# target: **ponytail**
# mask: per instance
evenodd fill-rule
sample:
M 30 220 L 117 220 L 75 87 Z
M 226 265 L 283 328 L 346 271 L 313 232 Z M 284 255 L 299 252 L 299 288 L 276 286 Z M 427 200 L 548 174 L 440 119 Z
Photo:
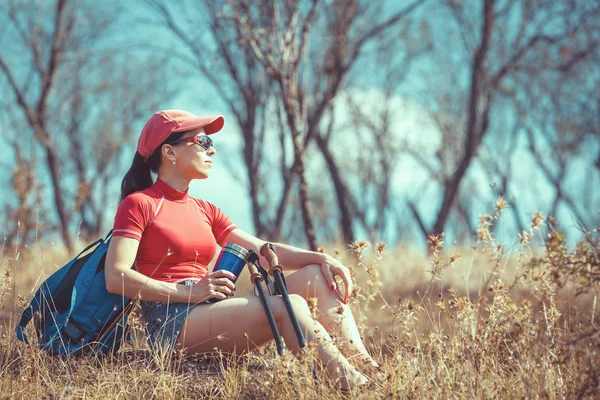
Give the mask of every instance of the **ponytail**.
M 123 178 L 121 186 L 121 193 L 120 202 L 122 202 L 129 194 L 146 189 L 153 184 L 150 167 L 145 162 L 144 158 L 136 151 L 130 168 Z
M 129 194 L 146 189 L 153 185 L 153 180 L 151 175 L 151 171 L 157 173 L 161 162 L 161 151 L 155 151 L 161 149 L 164 144 L 170 144 L 181 138 L 187 131 L 182 132 L 177 132 L 172 134 L 162 143 L 158 147 L 150 156 L 147 161 L 136 151 L 130 168 L 122 180 L 121 189 L 120 204 Z

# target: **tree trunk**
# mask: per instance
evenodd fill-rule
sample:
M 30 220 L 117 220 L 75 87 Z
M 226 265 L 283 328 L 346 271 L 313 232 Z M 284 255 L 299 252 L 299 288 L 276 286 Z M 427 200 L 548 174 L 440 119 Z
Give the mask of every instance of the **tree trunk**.
M 473 158 L 487 128 L 486 122 L 490 104 L 486 104 L 484 113 L 480 111 L 483 94 L 484 74 L 484 65 L 490 42 L 494 17 L 494 0 L 485 0 L 481 42 L 475 54 L 471 76 L 471 86 L 469 100 L 467 130 L 463 156 L 452 176 L 445 182 L 443 200 L 431 234 L 441 234 L 443 231 L 459 189 L 460 184 Z
M 51 145 L 46 148 L 46 160 L 50 173 L 53 187 L 54 197 L 54 201 L 56 208 L 59 217 L 62 237 L 69 253 L 74 252 L 74 246 L 72 238 L 69 231 L 69 217 L 66 212 L 65 207 L 64 200 L 60 185 L 60 174 L 58 158 L 54 149 Z
M 254 226 L 256 236 L 259 237 L 269 234 L 268 228 L 263 223 L 264 219 L 263 212 L 258 195 L 262 184 L 259 173 L 259 165 L 255 151 L 255 138 L 254 134 L 255 126 L 255 110 L 248 106 L 249 110 L 247 118 L 243 120 L 239 117 L 238 121 L 244 138 L 244 155 L 248 181 L 248 188 L 250 199 Z
M 283 103 L 288 126 L 290 130 L 293 139 L 294 153 L 294 167 L 291 176 L 297 174 L 300 180 L 299 191 L 300 203 L 304 228 L 309 248 L 313 251 L 317 251 L 316 237 L 309 202 L 308 185 L 306 178 L 304 158 L 305 146 L 307 142 L 302 140 L 301 130 L 300 128 L 302 119 L 300 110 L 301 108 L 298 87 L 298 71 L 296 70 L 285 78 L 279 80 Z
M 308 186 L 306 178 L 303 154 L 298 154 L 299 160 L 297 173 L 300 179 L 300 184 L 299 191 L 303 223 L 309 247 L 312 251 L 317 251 L 317 246 L 316 237 L 314 227 L 311 216 L 312 216 L 309 203 Z
M 351 201 L 351 194 L 342 180 L 340 172 L 335 162 L 333 155 L 328 147 L 328 145 L 324 138 L 318 133 L 315 137 L 317 143 L 325 159 L 331 177 L 333 182 L 338 206 L 340 213 L 340 222 L 344 243 L 348 244 L 354 242 L 355 238 L 352 226 L 352 215 L 348 206 L 348 201 Z

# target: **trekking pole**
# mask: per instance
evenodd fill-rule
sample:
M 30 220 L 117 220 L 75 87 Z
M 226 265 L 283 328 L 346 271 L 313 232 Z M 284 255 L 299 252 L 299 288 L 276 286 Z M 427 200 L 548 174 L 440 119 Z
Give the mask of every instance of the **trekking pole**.
M 256 265 L 259 259 L 258 254 L 254 251 L 250 249 L 247 264 L 250 274 L 251 281 L 257 290 L 267 317 L 269 324 L 271 328 L 276 345 L 278 354 L 283 355 L 285 348 L 271 309 L 269 304 L 262 284 L 263 280 L 263 276 L 260 274 Z
M 260 253 L 267 261 L 270 267 L 269 274 L 274 277 L 277 290 L 281 295 L 284 301 L 284 303 L 290 317 L 293 328 L 297 337 L 300 348 L 304 349 L 308 345 L 290 301 L 284 281 L 283 274 L 283 268 L 279 263 L 278 258 L 275 252 L 275 246 L 271 243 L 266 243 L 261 248 Z
M 268 273 L 261 267 L 258 261 L 258 255 L 253 251 L 251 251 L 251 256 L 255 261 L 258 266 L 265 274 L 265 279 L 269 282 L 269 274 L 275 278 L 275 285 L 274 292 L 282 296 L 293 327 L 298 340 L 299 346 L 301 350 L 305 350 L 307 343 L 292 306 L 289 297 L 282 272 L 283 268 L 278 262 L 278 258 L 275 252 L 275 246 L 270 243 L 266 243 L 261 249 L 261 253 L 269 263 L 270 269 Z M 313 364 L 312 372 L 313 378 L 318 382 L 320 382 L 317 371 L 317 367 Z M 292 372 L 288 371 L 290 375 L 290 377 Z

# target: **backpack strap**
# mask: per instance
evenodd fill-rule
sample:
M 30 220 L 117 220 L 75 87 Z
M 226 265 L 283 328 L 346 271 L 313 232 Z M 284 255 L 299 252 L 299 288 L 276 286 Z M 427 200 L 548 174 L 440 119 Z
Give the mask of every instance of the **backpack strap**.
M 27 337 L 24 332 L 24 330 L 31 320 L 36 312 L 39 311 L 40 307 L 43 303 L 51 290 L 46 283 L 46 281 L 44 281 L 36 293 L 30 304 L 23 312 L 20 320 L 15 329 L 16 338 L 28 344 L 29 344 Z M 70 266 L 83 254 L 95 246 L 104 241 L 101 237 L 89 245 L 84 249 L 65 266 Z M 112 233 L 112 229 L 107 236 L 108 238 Z
M 25 309 L 23 313 L 20 321 L 17 325 L 15 332 L 17 339 L 24 342 L 29 346 L 29 342 L 24 332 L 25 327 L 26 327 L 32 318 L 33 313 L 32 308 L 34 306 L 30 306 Z

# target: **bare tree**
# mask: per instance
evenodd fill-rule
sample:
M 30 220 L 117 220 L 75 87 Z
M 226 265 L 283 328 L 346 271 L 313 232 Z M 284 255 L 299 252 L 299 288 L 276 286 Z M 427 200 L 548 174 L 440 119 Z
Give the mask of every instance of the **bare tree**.
M 600 172 L 594 166 L 600 146 L 600 103 L 598 95 L 600 52 L 597 47 L 600 43 L 600 6 L 578 8 L 573 11 L 584 20 L 590 21 L 585 30 L 573 32 L 571 41 L 562 41 L 559 52 L 551 57 L 547 62 L 552 66 L 542 75 L 533 77 L 525 83 L 527 95 L 522 97 L 521 103 L 528 102 L 532 111 L 527 117 L 523 128 L 531 155 L 546 181 L 555 192 L 547 210 L 548 214 L 557 217 L 559 207 L 563 206 L 572 215 L 576 225 L 589 228 L 596 226 L 600 220 L 597 210 L 600 202 L 597 191 L 591 189 L 600 185 Z M 540 97 L 546 101 L 540 102 Z
M 304 7 L 308 10 L 305 18 L 299 17 L 301 6 L 292 7 L 283 18 L 286 22 L 269 26 L 254 22 L 254 26 L 238 12 L 236 16 L 238 24 L 245 24 L 245 31 L 255 53 L 273 80 L 278 83 L 288 129 L 292 133 L 295 155 L 292 171 L 296 171 L 300 179 L 300 196 L 307 239 L 312 249 L 317 248 L 308 203 L 307 183 L 304 174 L 304 151 L 312 139 L 316 138 L 317 144 L 325 158 L 335 190 L 344 240 L 348 242 L 354 240 L 352 225 L 352 201 L 347 187 L 329 151 L 329 139 L 332 133 L 321 135 L 322 121 L 326 111 L 343 88 L 348 74 L 356 63 L 367 44 L 378 39 L 393 27 L 397 27 L 404 18 L 424 2 L 416 1 L 381 21 L 366 18 L 376 7 L 357 1 L 336 1 L 323 10 L 325 30 L 321 35 L 317 27 L 312 28 L 317 35 L 327 37 L 328 46 L 303 60 L 303 55 L 313 16 L 320 4 L 317 0 Z M 277 41 L 280 37 L 289 38 L 299 37 L 297 41 Z M 263 37 L 257 33 L 265 29 L 271 34 Z M 302 70 L 315 71 L 305 75 L 303 80 Z M 278 6 L 275 1 L 273 8 L 277 17 Z M 384 200 L 388 193 L 383 193 Z
M 308 137 L 303 136 L 306 130 L 304 117 L 306 110 L 303 98 L 305 94 L 302 89 L 300 65 L 305 53 L 309 35 L 320 1 L 313 0 L 305 11 L 296 4 L 262 1 L 228 2 L 225 10 L 231 13 L 225 17 L 233 18 L 240 33 L 239 41 L 247 43 L 271 80 L 275 83 L 278 89 L 286 128 L 290 133 L 294 151 L 293 162 L 290 176 L 298 176 L 300 180 L 299 191 L 304 229 L 310 249 L 317 250 L 316 237 L 309 205 L 308 186 L 306 181 L 304 151 Z M 284 187 L 283 203 L 287 203 L 291 185 L 291 178 Z
M 5 49 L 0 56 L 0 76 L 7 85 L 13 102 L 6 110 L 18 123 L 19 131 L 13 130 L 8 135 L 19 135 L 18 146 L 32 145 L 41 152 L 43 160 L 38 169 L 41 184 L 52 192 L 52 209 L 56 216 L 58 230 L 66 247 L 71 253 L 74 249 L 73 229 L 77 214 L 81 219 L 80 233 L 86 238 L 99 234 L 110 191 L 107 183 L 114 178 L 121 147 L 127 143 L 133 130 L 132 123 L 150 111 L 159 93 L 147 90 L 157 86 L 160 79 L 146 78 L 154 68 L 152 63 L 147 63 L 145 73 L 140 75 L 135 57 L 110 49 L 102 49 L 100 39 L 109 33 L 118 11 L 113 15 L 98 9 L 91 3 L 77 3 L 67 0 L 54 0 L 33 8 L 24 3 L 9 2 L 6 6 L 6 23 L 10 28 L 3 40 Z
M 160 21 L 186 45 L 190 54 L 181 54 L 182 59 L 186 58 L 208 77 L 237 119 L 247 144 L 245 148 L 245 160 L 255 225 L 258 232 L 269 232 L 275 240 L 280 236 L 296 179 L 299 180 L 300 209 L 306 238 L 311 248 L 316 248 L 316 237 L 309 202 L 310 197 L 306 175 L 305 152 L 310 143 L 320 135 L 326 135 L 322 118 L 343 86 L 345 78 L 368 44 L 379 39 L 424 1 L 416 1 L 388 17 L 377 19 L 379 7 L 369 2 L 348 0 L 323 3 L 319 0 L 296 2 L 258 0 L 254 1 L 228 2 L 220 8 L 209 2 L 203 2 L 203 9 L 189 4 L 182 5 L 183 13 L 177 14 L 162 1 L 148 0 L 148 4 Z M 275 126 L 279 129 L 281 189 L 277 202 L 269 207 L 261 200 L 255 185 L 265 181 L 259 174 L 261 154 L 260 146 L 252 147 L 252 143 L 262 144 L 264 139 L 259 134 L 266 124 L 257 125 L 253 121 L 264 120 L 264 110 L 269 107 L 267 93 L 273 87 Z M 351 209 L 346 203 L 344 184 L 329 157 L 329 169 L 335 182 L 340 209 L 342 230 L 347 241 L 353 238 Z M 211 30 L 210 40 L 202 40 L 183 15 L 198 16 L 207 11 Z M 270 209 L 275 210 L 269 224 L 274 228 L 266 229 L 263 214 Z M 326 151 L 324 136 L 318 142 L 322 151 Z M 207 53 L 210 41 L 215 44 L 213 52 Z M 219 73 L 215 73 L 210 64 L 215 62 Z M 273 174 L 270 170 L 268 176 L 269 181 L 273 180 Z M 289 146 L 293 154 L 286 154 Z
M 467 108 L 467 116 L 466 131 L 462 156 L 454 170 L 444 183 L 443 195 L 441 206 L 431 232 L 435 234 L 442 234 L 452 206 L 456 198 L 459 186 L 472 160 L 476 154 L 476 150 L 487 131 L 489 124 L 489 116 L 492 102 L 491 93 L 486 91 L 484 86 L 485 74 L 485 64 L 492 38 L 493 26 L 495 18 L 494 13 L 495 0 L 485 0 L 482 15 L 480 39 L 473 56 L 470 81 L 470 90 Z
M 521 136 L 521 125 L 515 125 L 512 130 L 504 135 L 498 135 L 494 137 L 490 137 L 490 144 L 483 143 L 478 160 L 480 165 L 486 176 L 493 194 L 496 197 L 501 197 L 505 199 L 508 205 L 514 220 L 514 225 L 520 233 L 525 227 L 520 205 L 511 190 L 514 186 L 515 168 L 517 164 L 514 159 L 518 141 Z M 493 232 L 497 226 L 493 225 L 489 230 Z
M 353 124 L 350 129 L 358 133 L 362 133 L 362 136 L 349 135 L 361 148 L 356 164 L 352 174 L 356 176 L 359 188 L 350 193 L 339 192 L 338 198 L 344 198 L 344 203 L 348 203 L 352 208 L 352 215 L 369 235 L 369 239 L 373 243 L 383 238 L 390 222 L 389 216 L 391 203 L 393 198 L 392 187 L 394 175 L 401 155 L 398 133 L 394 128 L 395 119 L 399 118 L 395 109 L 396 105 L 391 100 L 394 87 L 403 80 L 391 80 L 391 85 L 383 90 L 380 109 L 376 110 L 359 105 L 353 97 L 348 95 L 348 102 Z M 330 166 L 331 174 L 340 168 L 335 166 Z M 326 154 L 326 147 L 321 145 L 323 153 Z
M 146 0 L 144 3 L 156 19 L 151 21 L 149 25 L 163 27 L 177 39 L 181 47 L 174 49 L 166 49 L 147 43 L 154 51 L 166 51 L 207 78 L 215 90 L 216 95 L 222 100 L 235 118 L 243 144 L 242 154 L 246 172 L 245 180 L 251 204 L 252 217 L 257 236 L 267 236 L 277 240 L 281 227 L 282 217 L 271 217 L 268 212 L 273 207 L 270 196 L 260 195 L 266 191 L 266 180 L 272 180 L 272 174 L 266 175 L 264 159 L 269 155 L 265 145 L 265 134 L 268 122 L 270 90 L 270 84 L 262 68 L 255 59 L 249 47 L 239 42 L 239 29 L 227 19 L 222 18 L 221 4 L 212 1 L 192 2 L 182 2 L 176 5 L 156 0 Z M 204 21 L 207 28 L 203 33 L 197 29 L 198 21 Z M 285 172 L 282 178 L 284 182 L 290 181 Z M 280 206 L 277 215 L 281 214 L 285 209 Z M 230 171 L 235 170 L 230 165 Z
M 386 209 L 405 215 L 396 204 L 404 202 L 391 195 L 390 180 L 400 152 L 406 150 L 433 178 L 422 185 L 439 187 L 439 203 L 433 218 L 424 217 L 424 208 L 416 204 L 416 198 L 408 198 L 409 209 L 423 236 L 442 233 L 451 218 L 454 232 L 466 238 L 474 227 L 473 203 L 491 194 L 485 190 L 466 191 L 465 182 L 476 188 L 477 167 L 496 185 L 493 194 L 507 197 L 517 226 L 523 225 L 519 204 L 512 199 L 520 193 L 514 176 L 522 174 L 514 155 L 514 146 L 523 146 L 524 122 L 530 113 L 538 113 L 531 104 L 528 82 L 541 78 L 550 83 L 547 73 L 554 71 L 553 81 L 569 75 L 575 66 L 587 64 L 597 39 L 593 35 L 596 6 L 577 1 L 557 2 L 546 0 L 521 2 L 432 0 L 426 13 L 416 13 L 415 19 L 423 25 L 422 32 L 402 32 L 402 27 L 424 1 L 409 2 L 396 12 L 385 14 L 380 3 L 347 0 L 290 2 L 270 0 L 248 0 L 223 4 L 184 2 L 173 5 L 160 0 L 144 0 L 158 21 L 185 46 L 168 50 L 206 76 L 234 116 L 242 134 L 245 175 L 256 232 L 276 240 L 286 231 L 283 224 L 296 219 L 299 212 L 309 246 L 316 247 L 315 227 L 332 229 L 331 219 L 320 209 L 318 220 L 310 206 L 330 207 L 339 217 L 339 229 L 347 243 L 355 238 L 357 226 L 372 233 L 387 230 Z M 334 119 L 340 95 L 358 87 L 351 73 L 366 67 L 381 46 L 388 55 L 402 52 L 409 38 L 416 34 L 422 42 L 428 30 L 434 33 L 433 47 L 423 43 L 420 50 L 429 52 L 421 65 L 427 72 L 422 104 L 431 110 L 430 116 L 441 136 L 439 147 L 432 150 L 405 146 L 385 146 L 390 142 L 370 143 L 378 154 L 360 159 L 370 166 L 363 179 L 378 194 L 376 202 L 363 201 L 355 183 L 345 170 L 349 160 L 331 150 L 339 146 L 339 125 Z M 320 187 L 309 184 L 308 169 L 313 159 L 306 156 L 313 145 L 323 157 L 333 196 L 327 197 L 315 192 Z M 373 119 L 355 105 L 356 124 L 373 138 L 390 136 L 391 108 Z M 403 70 L 391 67 L 388 82 L 404 82 Z M 376 87 L 390 97 L 399 90 L 377 82 Z M 552 91 L 539 85 L 537 94 L 549 99 Z M 198 21 L 205 21 L 210 32 L 203 34 L 196 27 Z M 418 98 L 419 90 L 409 89 L 406 95 Z M 264 134 L 275 128 L 277 135 Z M 400 60 L 410 62 L 410 54 Z M 378 61 L 386 67 L 389 60 Z
M 395 127 L 401 114 L 396 108 L 399 101 L 393 101 L 410 70 L 412 64 L 427 47 L 427 36 L 422 36 L 420 46 L 412 46 L 408 44 L 413 31 L 410 16 L 423 2 L 413 3 L 383 22 L 373 23 L 372 30 L 356 28 L 361 25 L 373 20 L 372 13 L 377 13 L 378 8 L 370 4 L 358 2 L 340 2 L 326 11 L 331 15 L 327 17 L 327 36 L 331 37 L 330 45 L 325 52 L 328 56 L 318 71 L 325 74 L 328 82 L 341 80 L 342 86 L 337 90 L 336 101 L 330 101 L 329 121 L 324 121 L 325 129 L 316 129 L 315 135 L 316 143 L 324 157 L 334 189 L 337 209 L 340 215 L 340 226 L 345 244 L 355 240 L 354 224 L 361 226 L 373 242 L 382 238 L 389 221 L 392 179 L 399 156 L 398 133 Z M 361 91 L 360 84 L 379 93 L 377 104 L 365 104 L 363 99 L 354 96 Z M 335 126 L 334 116 L 337 108 L 345 109 L 351 116 L 347 126 Z M 347 147 L 359 148 L 356 159 L 351 157 Z
M 11 187 L 16 196 L 5 205 L 5 245 L 9 248 L 22 249 L 21 244 L 26 243 L 37 243 L 52 226 L 48 226 L 45 216 L 46 211 L 41 204 L 41 185 L 36 177 L 35 170 L 36 161 L 23 153 L 15 139 L 13 138 L 10 145 L 14 149 L 15 159 L 12 169 Z
M 444 3 L 462 41 L 463 49 L 449 48 L 446 66 L 461 66 L 455 55 L 460 54 L 469 60 L 469 84 L 465 91 L 460 84 L 462 76 L 457 76 L 456 84 L 451 90 L 457 94 L 435 103 L 438 109 L 446 103 L 464 105 L 463 111 L 455 118 L 449 117 L 453 113 L 436 113 L 447 116 L 443 119 L 465 124 L 462 128 L 450 130 L 453 144 L 459 144 L 456 160 L 450 164 L 449 173 L 443 173 L 442 198 L 434 223 L 429 226 L 421 223 L 423 235 L 439 234 L 443 231 L 451 213 L 455 209 L 461 183 L 489 133 L 499 134 L 512 129 L 507 123 L 512 120 L 512 124 L 520 123 L 520 113 L 499 112 L 509 104 L 514 109 L 524 106 L 534 111 L 530 104 L 519 103 L 519 99 L 527 96 L 527 83 L 539 77 L 546 79 L 553 70 L 556 74 L 554 80 L 566 76 L 568 66 L 579 64 L 591 55 L 598 40 L 581 40 L 587 32 L 596 30 L 593 15 L 597 15 L 597 5 L 577 1 L 567 2 L 538 1 L 524 2 L 497 2 L 493 0 L 486 0 L 480 8 L 478 2 L 458 2 L 449 0 Z M 547 99 L 551 91 L 536 91 L 537 101 Z M 567 53 L 560 50 L 566 45 L 571 50 Z M 422 220 L 417 211 L 414 218 Z M 474 10 L 478 10 L 480 17 L 476 17 Z M 512 118 L 500 120 L 510 114 Z M 444 152 L 445 148 L 441 147 L 439 151 Z

